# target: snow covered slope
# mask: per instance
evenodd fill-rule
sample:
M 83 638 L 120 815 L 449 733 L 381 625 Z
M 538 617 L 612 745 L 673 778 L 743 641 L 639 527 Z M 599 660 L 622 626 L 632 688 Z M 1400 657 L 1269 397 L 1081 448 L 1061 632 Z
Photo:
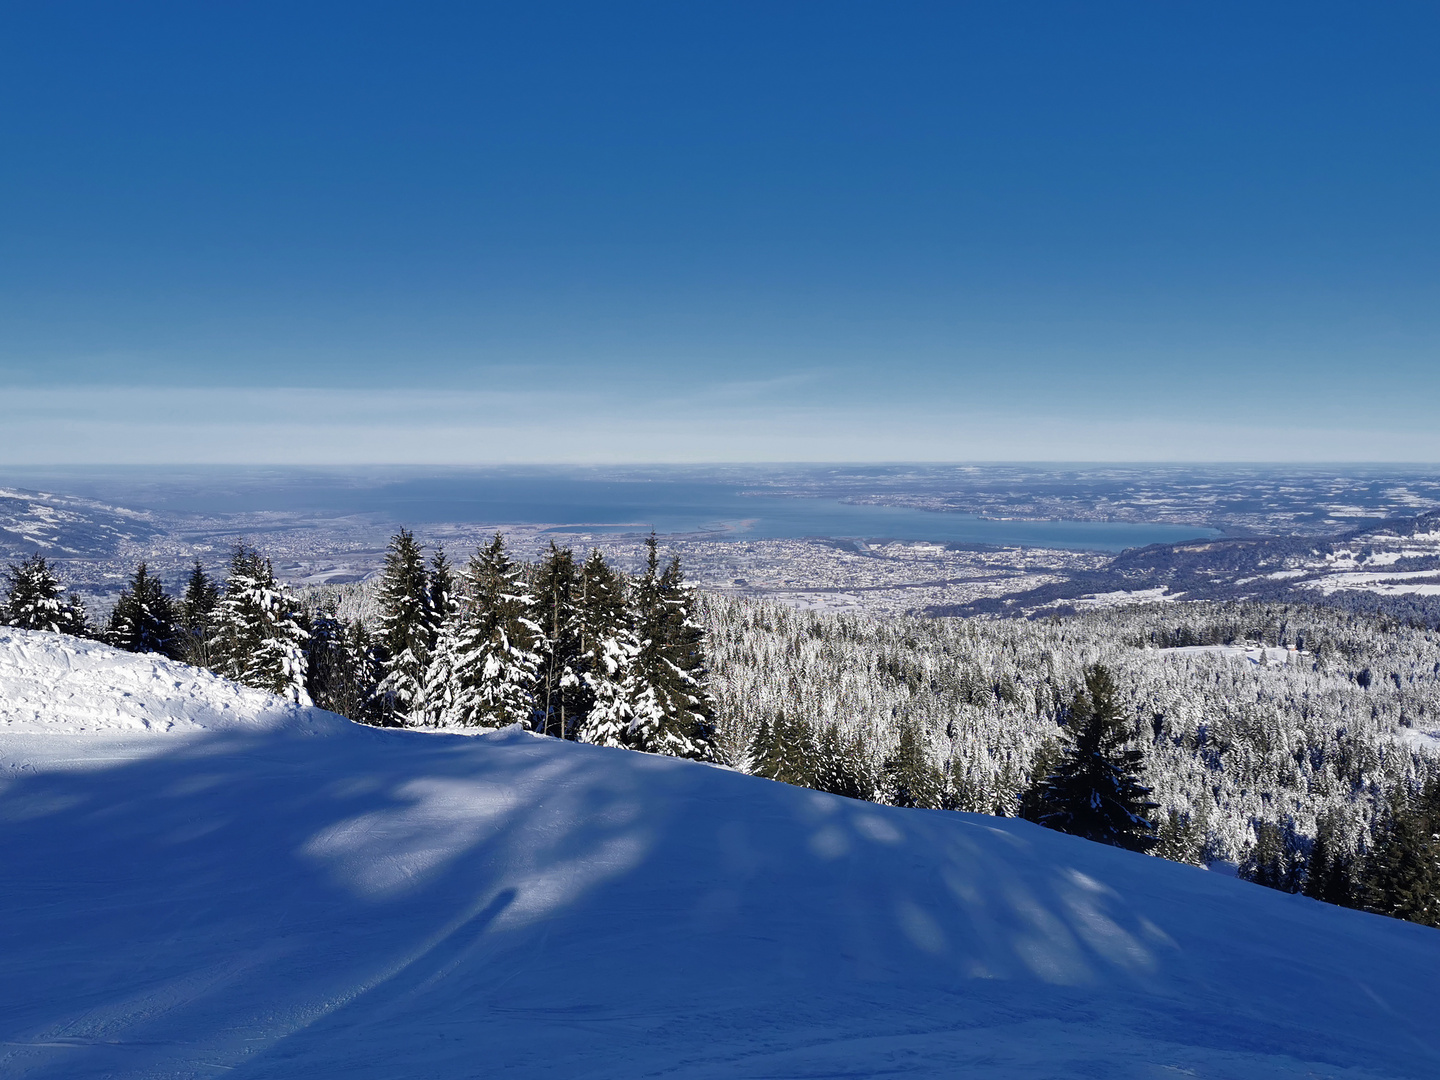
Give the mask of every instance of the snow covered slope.
M 366 729 L 233 687 L 188 669 L 52 635 L 3 632 L 0 694 L 0 1074 L 9 1077 L 492 1077 L 1432 1077 L 1440 1075 L 1440 932 L 1279 894 L 1206 872 L 1086 843 L 1017 821 L 870 806 L 689 763 L 505 732 L 478 738 Z
M 137 656 L 67 636 L 0 627 L 0 735 L 129 734 L 142 732 L 188 734 L 281 726 L 332 730 L 349 722 L 321 710 L 296 708 L 284 699 L 225 680 L 210 672 L 152 655 Z

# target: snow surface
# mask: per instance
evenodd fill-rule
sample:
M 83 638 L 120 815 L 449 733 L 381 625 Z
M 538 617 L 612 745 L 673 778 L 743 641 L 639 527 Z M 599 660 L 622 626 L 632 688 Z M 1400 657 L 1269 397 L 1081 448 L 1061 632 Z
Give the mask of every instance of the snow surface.
M 369 729 L 236 687 L 190 669 L 55 635 L 0 631 L 0 868 L 0 1075 L 7 1077 L 987 1077 L 1437 1077 L 1440 1067 L 1434 1004 L 1440 991 L 1440 932 L 1261 889 L 1223 876 L 1088 843 L 1010 819 L 871 806 L 692 763 L 539 738 L 514 730 L 478 737 Z

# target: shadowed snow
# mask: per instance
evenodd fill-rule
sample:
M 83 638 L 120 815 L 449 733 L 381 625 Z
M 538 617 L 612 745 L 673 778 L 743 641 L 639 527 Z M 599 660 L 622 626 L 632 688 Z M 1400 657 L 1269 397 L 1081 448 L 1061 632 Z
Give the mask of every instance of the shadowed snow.
M 994 818 L 872 806 L 691 763 L 537 738 L 514 729 L 480 737 L 370 730 L 175 666 L 52 635 L 1 632 L 0 657 L 1 730 L 0 1074 L 10 1077 L 468 1077 L 1081 1076 L 1426 1077 L 1440 1074 L 1431 1005 L 1440 986 L 1440 934 Z M 171 720 L 170 733 L 109 722 L 117 690 L 125 717 Z

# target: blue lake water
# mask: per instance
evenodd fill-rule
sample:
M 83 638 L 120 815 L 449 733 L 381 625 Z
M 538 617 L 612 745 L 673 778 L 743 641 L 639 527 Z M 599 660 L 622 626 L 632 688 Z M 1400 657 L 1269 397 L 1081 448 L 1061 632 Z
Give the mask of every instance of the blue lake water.
M 335 471 L 263 469 L 119 470 L 47 475 L 43 486 L 128 506 L 210 515 L 264 511 L 313 514 L 319 517 L 371 515 L 411 527 L 440 523 L 541 524 L 578 532 L 706 533 L 718 539 L 834 537 L 1045 547 L 1107 551 L 1214 535 L 1214 531 L 1177 525 L 985 519 L 964 514 L 841 502 L 838 497 L 803 497 L 756 493 L 756 486 L 723 480 L 648 475 L 618 479 L 551 470 Z

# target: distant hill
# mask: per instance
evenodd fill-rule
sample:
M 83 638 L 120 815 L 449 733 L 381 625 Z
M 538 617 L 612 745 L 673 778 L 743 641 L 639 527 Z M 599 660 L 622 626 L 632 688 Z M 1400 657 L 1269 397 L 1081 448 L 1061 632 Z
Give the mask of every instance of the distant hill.
M 55 635 L 4 630 L 0 642 L 0 1073 L 8 1077 L 728 1077 L 1435 1077 L 1440 1067 L 1433 1003 L 1440 991 L 1440 931 L 1316 903 L 1187 866 L 1091 844 L 1020 821 L 869 805 L 684 761 L 541 739 L 513 729 L 480 738 L 361 728 L 168 662 Z
M 1333 603 L 1440 622 L 1440 512 L 1431 511 L 1412 517 L 1399 517 L 1321 537 L 1276 536 L 1232 537 L 1151 545 L 1122 552 L 1100 569 L 1064 575 L 1064 579 L 1003 597 L 984 598 L 967 604 L 928 607 L 927 615 L 1027 614 L 1084 607 L 1089 598 L 1104 596 L 1115 598 L 1161 590 L 1165 599 L 1204 600 L 1288 600 L 1312 603 L 1342 593 Z

